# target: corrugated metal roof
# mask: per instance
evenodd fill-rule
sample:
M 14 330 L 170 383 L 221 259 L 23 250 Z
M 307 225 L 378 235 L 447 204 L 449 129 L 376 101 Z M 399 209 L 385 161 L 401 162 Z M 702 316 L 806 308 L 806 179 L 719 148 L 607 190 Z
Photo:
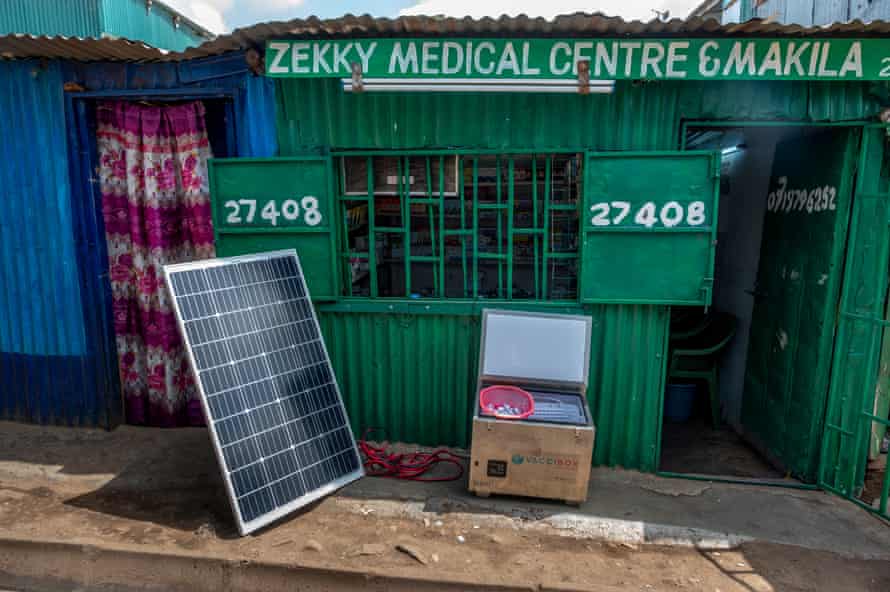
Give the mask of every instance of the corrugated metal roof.
M 523 36 L 549 37 L 612 36 L 675 37 L 730 36 L 772 37 L 797 36 L 882 36 L 890 33 L 890 22 L 883 21 L 839 23 L 824 27 L 806 27 L 769 22 L 763 19 L 755 19 L 742 23 L 722 25 L 718 20 L 697 18 L 642 22 L 607 16 L 601 14 L 576 13 L 558 16 L 551 20 L 524 16 L 476 19 L 422 16 L 403 16 L 395 19 L 348 15 L 339 18 L 323 20 L 313 17 L 282 22 L 263 23 L 239 29 L 176 55 L 171 59 L 199 57 L 252 47 L 261 47 L 267 39 L 280 38 L 442 37 Z
M 19 59 L 32 58 L 67 59 L 81 61 L 158 61 L 168 55 L 166 52 L 143 43 L 120 38 L 108 38 L 98 39 L 57 36 L 37 36 L 25 34 L 0 35 L 0 59 Z
M 404 16 L 393 19 L 348 15 L 334 19 L 307 18 L 281 22 L 262 23 L 239 29 L 198 46 L 181 52 L 166 53 L 143 44 L 123 39 L 94 40 L 58 37 L 35 37 L 24 35 L 11 35 L 0 37 L 0 58 L 63 58 L 87 61 L 118 60 L 143 61 L 175 61 L 216 55 L 264 45 L 267 39 L 278 38 L 457 37 L 533 36 L 538 37 L 717 37 L 722 36 L 745 37 L 792 37 L 815 36 L 850 37 L 876 37 L 890 35 L 890 22 L 884 21 L 838 23 L 828 26 L 812 26 L 786 25 L 762 19 L 753 19 L 744 23 L 722 25 L 714 19 L 672 19 L 668 21 L 626 21 L 619 17 L 609 17 L 601 14 L 576 13 L 558 16 L 551 20 L 524 16 L 474 19 L 424 16 Z

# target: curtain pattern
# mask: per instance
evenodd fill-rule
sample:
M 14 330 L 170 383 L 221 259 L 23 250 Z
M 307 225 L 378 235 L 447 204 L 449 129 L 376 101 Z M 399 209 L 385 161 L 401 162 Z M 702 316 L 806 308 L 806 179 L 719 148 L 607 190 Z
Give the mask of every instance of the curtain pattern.
M 162 106 L 125 102 L 106 102 L 98 105 L 98 147 L 100 163 L 100 180 L 113 302 L 114 326 L 127 423 L 165 427 L 202 424 L 203 420 L 193 380 L 162 275 L 163 264 L 214 257 L 214 245 L 208 184 L 207 163 L 211 153 L 204 120 L 204 106 L 199 102 Z

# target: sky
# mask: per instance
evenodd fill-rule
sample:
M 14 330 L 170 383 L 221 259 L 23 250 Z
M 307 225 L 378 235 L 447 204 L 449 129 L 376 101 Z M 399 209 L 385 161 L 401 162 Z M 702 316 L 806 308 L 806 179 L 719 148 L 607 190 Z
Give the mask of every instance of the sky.
M 670 12 L 671 16 L 684 18 L 701 0 L 598 0 L 592 3 L 580 0 L 344 0 L 164 0 L 164 2 L 214 33 L 223 33 L 259 22 L 307 17 L 313 15 L 322 18 L 337 17 L 347 13 L 358 14 L 368 13 L 378 17 L 392 17 L 411 14 L 444 15 L 457 17 L 470 16 L 475 17 L 525 14 L 550 18 L 558 14 L 577 12 L 600 12 L 630 19 L 651 20 L 655 15 L 653 9 Z

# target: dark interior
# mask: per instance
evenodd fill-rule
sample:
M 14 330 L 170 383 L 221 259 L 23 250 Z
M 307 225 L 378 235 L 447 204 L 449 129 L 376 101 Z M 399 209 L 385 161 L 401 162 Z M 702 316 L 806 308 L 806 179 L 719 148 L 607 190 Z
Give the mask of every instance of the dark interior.
M 792 475 L 806 478 L 815 445 L 804 428 L 819 422 L 827 393 L 827 379 L 811 368 L 831 355 L 830 315 L 842 269 L 842 244 L 845 239 L 848 195 L 843 195 L 845 184 L 831 180 L 849 174 L 842 166 L 853 140 L 847 130 L 792 126 L 748 127 L 688 127 L 684 145 L 690 150 L 721 150 L 722 156 L 718 234 L 714 275 L 713 305 L 707 310 L 675 307 L 672 316 L 668 385 L 666 389 L 660 460 L 660 471 L 771 480 Z M 776 188 L 800 186 L 825 188 L 824 197 L 810 190 L 783 202 Z M 701 328 L 695 323 L 706 315 L 721 318 L 727 324 L 683 338 Z M 706 359 L 676 355 L 683 348 L 702 349 L 717 348 Z M 712 402 L 708 380 L 694 375 L 715 367 L 716 393 Z M 692 373 L 689 377 L 670 375 L 673 361 Z

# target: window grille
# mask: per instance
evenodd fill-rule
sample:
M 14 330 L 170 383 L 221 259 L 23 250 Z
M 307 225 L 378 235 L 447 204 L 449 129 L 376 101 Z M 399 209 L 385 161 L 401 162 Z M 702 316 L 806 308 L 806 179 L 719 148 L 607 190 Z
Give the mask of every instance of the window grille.
M 340 247 L 346 276 L 343 283 L 346 296 L 409 298 L 571 300 L 578 298 L 579 216 L 582 171 L 580 154 L 416 154 L 378 153 L 341 156 L 338 198 L 343 228 Z

